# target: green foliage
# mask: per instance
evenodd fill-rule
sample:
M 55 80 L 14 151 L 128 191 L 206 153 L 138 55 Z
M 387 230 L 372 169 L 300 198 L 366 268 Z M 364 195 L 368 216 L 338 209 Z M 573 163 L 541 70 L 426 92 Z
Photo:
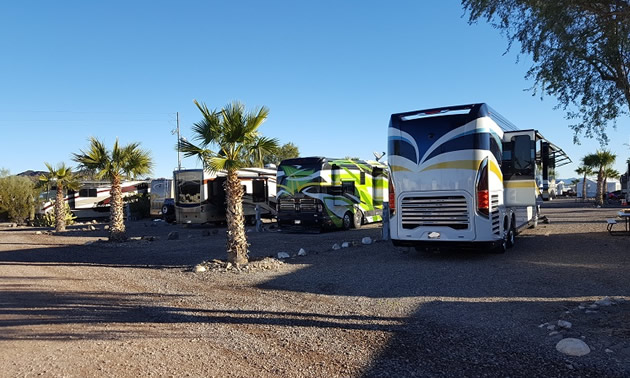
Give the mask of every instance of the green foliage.
M 54 211 L 49 211 L 42 215 L 36 216 L 32 223 L 35 227 L 56 227 L 56 217 Z M 65 202 L 65 224 L 70 225 L 74 224 L 77 218 L 71 211 L 69 205 Z
M 106 148 L 103 142 L 91 136 L 89 148 L 85 151 L 81 150 L 79 154 L 73 154 L 73 160 L 79 163 L 79 168 L 93 173 L 95 179 L 108 179 L 112 181 L 116 180 L 131 179 L 151 173 L 153 165 L 149 151 L 140 149 L 140 143 L 131 143 L 124 146 L 120 146 L 117 138 L 111 151 Z
M 124 201 L 129 204 L 131 213 L 131 215 L 139 219 L 146 218 L 150 217 L 150 196 L 146 192 L 141 194 L 136 194 L 132 196 L 125 197 Z
M 606 126 L 611 123 L 615 126 L 620 115 L 627 114 L 630 106 L 630 84 L 628 75 L 630 64 L 630 2 L 626 0 L 560 0 L 550 1 L 528 0 L 462 0 L 463 8 L 470 13 L 469 18 L 470 24 L 484 18 L 508 38 L 508 50 L 515 41 L 521 44 L 521 53 L 531 55 L 534 63 L 525 76 L 535 81 L 534 87 L 558 99 L 559 106 L 566 110 L 567 118 L 579 122 L 570 126 L 575 131 L 574 140 L 579 143 L 579 136 L 595 137 L 603 144 L 607 143 Z
M 265 164 L 274 164 L 278 166 L 282 160 L 300 157 L 300 153 L 298 148 L 294 143 L 289 142 L 279 147 L 276 151 L 266 155 L 263 160 Z
M 15 176 L 0 177 L 0 217 L 18 223 L 23 223 L 27 218 L 31 218 L 34 214 L 36 199 L 38 194 L 33 182 L 27 178 Z
M 210 111 L 205 104 L 201 104 L 195 100 L 195 104 L 201 112 L 203 117 L 201 121 L 193 125 L 193 132 L 199 145 L 183 140 L 181 142 L 181 149 L 185 157 L 197 157 L 203 162 L 205 167 L 213 171 L 225 170 L 234 171 L 252 164 L 261 165 L 265 155 L 274 152 L 277 148 L 277 139 L 264 137 L 259 134 L 258 130 L 269 114 L 269 110 L 265 106 L 246 113 L 244 105 L 239 102 L 234 102 L 219 110 Z

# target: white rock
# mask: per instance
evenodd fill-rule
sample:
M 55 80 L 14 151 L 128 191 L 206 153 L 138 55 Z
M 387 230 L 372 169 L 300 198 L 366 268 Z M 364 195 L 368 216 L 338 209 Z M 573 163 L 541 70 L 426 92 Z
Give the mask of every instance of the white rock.
M 109 230 L 110 226 L 109 225 L 105 225 L 104 228 L 104 230 Z
M 36 235 L 40 235 L 43 233 L 40 231 L 36 231 L 35 233 Z
M 547 328 L 547 330 L 555 330 L 556 328 L 556 326 L 554 325 L 548 325 Z
M 307 252 L 302 248 L 301 247 L 297 254 L 299 256 L 306 256 L 307 254 Z
M 195 268 L 195 272 L 199 273 L 200 272 L 205 272 L 207 270 L 205 266 L 201 265 L 196 265 Z
M 548 324 L 549 323 L 545 323 L 541 324 L 537 327 L 539 328 L 543 328 L 547 326 Z
M 290 257 L 290 255 L 288 253 L 284 252 L 280 252 L 277 254 L 277 258 L 280 259 L 285 259 Z
M 605 297 L 595 302 L 596 305 L 604 307 L 610 306 L 614 303 L 612 301 L 609 297 Z
M 366 237 L 362 238 L 362 244 L 367 245 L 373 244 L 372 243 L 372 239 L 369 237 Z
M 569 329 L 572 327 L 572 323 L 568 321 L 562 320 L 558 320 L 557 324 L 559 328 Z
M 97 228 L 91 225 L 89 226 L 89 230 L 93 231 L 97 230 L 95 229 Z
M 332 247 L 333 250 L 338 250 L 342 248 L 338 245 L 340 244 L 335 243 Z
M 610 349 L 606 348 L 605 351 L 605 353 L 614 353 L 614 351 Z
M 549 336 L 553 336 L 559 334 L 559 332 L 557 331 L 553 331 L 548 334 Z
M 343 242 L 341 245 L 342 248 L 346 248 L 350 247 L 350 243 L 348 242 Z
M 590 353 L 590 349 L 588 345 L 583 341 L 579 339 L 571 338 L 566 338 L 561 340 L 557 343 L 556 348 L 558 351 L 564 354 L 574 356 L 583 356 Z

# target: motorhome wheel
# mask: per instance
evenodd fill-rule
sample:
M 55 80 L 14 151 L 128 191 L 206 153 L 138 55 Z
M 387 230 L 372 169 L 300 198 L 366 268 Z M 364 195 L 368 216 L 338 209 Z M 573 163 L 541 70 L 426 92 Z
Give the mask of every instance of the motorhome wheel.
M 343 223 L 342 225 L 344 230 L 348 230 L 351 226 L 353 221 L 353 218 L 352 213 L 348 212 L 346 212 L 343 217 Z
M 363 218 L 363 214 L 362 214 L 361 210 L 357 209 L 354 214 L 353 219 L 352 227 L 356 229 L 358 229 L 361 227 Z

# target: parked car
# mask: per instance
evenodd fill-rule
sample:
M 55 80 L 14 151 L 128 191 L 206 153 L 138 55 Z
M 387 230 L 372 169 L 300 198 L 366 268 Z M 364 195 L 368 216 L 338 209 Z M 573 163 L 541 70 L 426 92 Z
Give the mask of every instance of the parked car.
M 607 193 L 607 197 L 609 200 L 613 200 L 616 201 L 625 198 L 625 194 L 623 194 L 621 190 L 617 190 L 612 192 Z

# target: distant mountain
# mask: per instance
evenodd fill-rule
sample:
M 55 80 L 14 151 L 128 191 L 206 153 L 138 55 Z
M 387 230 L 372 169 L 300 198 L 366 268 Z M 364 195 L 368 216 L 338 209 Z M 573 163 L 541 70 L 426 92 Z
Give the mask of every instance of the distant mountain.
M 39 176 L 48 173 L 45 171 L 38 171 L 28 170 L 17 174 L 17 176 L 22 176 L 31 178 L 33 177 L 38 178 Z

